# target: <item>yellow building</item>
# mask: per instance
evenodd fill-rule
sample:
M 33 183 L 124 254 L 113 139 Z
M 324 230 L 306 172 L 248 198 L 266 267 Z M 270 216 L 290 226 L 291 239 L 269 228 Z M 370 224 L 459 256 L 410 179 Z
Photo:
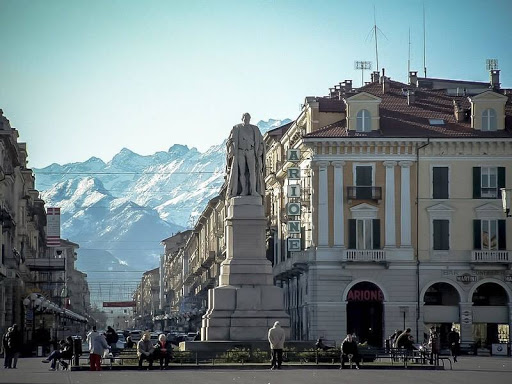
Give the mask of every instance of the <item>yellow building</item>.
M 275 278 L 285 291 L 287 309 L 291 317 L 293 339 L 309 340 L 321 337 L 340 340 L 348 332 L 355 332 L 361 341 L 380 346 L 395 329 L 411 328 L 420 343 L 431 324 L 440 327 L 443 343 L 452 325 L 461 330 L 462 342 L 485 345 L 510 339 L 512 315 L 512 258 L 505 239 L 511 235 L 512 225 L 507 225 L 501 209 L 500 188 L 510 185 L 512 166 L 512 93 L 499 87 L 499 71 L 492 70 L 490 83 L 417 78 L 416 72 L 411 72 L 409 84 L 400 83 L 374 72 L 370 83 L 356 90 L 349 79 L 333 87 L 326 97 L 307 97 L 296 121 L 264 134 L 267 147 L 266 178 L 266 207 L 269 220 L 269 241 Z

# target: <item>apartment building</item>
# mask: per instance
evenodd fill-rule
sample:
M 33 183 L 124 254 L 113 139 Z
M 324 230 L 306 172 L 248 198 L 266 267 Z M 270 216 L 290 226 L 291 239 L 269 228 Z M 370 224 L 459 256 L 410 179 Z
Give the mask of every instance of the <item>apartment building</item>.
M 349 79 L 331 88 L 325 97 L 306 97 L 300 115 L 292 122 L 265 134 L 267 149 L 266 176 L 266 208 L 269 221 L 269 250 L 276 282 L 285 289 L 286 306 L 291 318 L 293 339 L 309 340 L 320 337 L 340 339 L 349 332 L 355 332 L 361 341 L 380 346 L 395 329 L 412 328 L 412 333 L 420 342 L 432 324 L 439 327 L 444 341 L 449 328 L 458 327 L 463 342 L 488 346 L 494 342 L 510 340 L 512 315 L 512 258 L 506 240 L 512 233 L 501 209 L 500 188 L 510 185 L 512 162 L 512 92 L 500 88 L 498 70 L 490 71 L 490 83 L 434 79 L 420 79 L 411 71 L 408 85 L 386 78 L 384 71 L 372 73 L 372 81 L 356 90 Z

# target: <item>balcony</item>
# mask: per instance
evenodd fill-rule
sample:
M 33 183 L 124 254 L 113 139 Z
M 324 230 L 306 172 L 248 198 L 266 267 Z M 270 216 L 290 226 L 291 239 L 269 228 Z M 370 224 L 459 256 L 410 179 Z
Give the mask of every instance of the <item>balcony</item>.
M 481 198 L 495 199 L 499 197 L 499 191 L 497 187 L 492 187 L 486 188 L 488 187 L 482 187 L 481 190 Z
M 382 187 L 370 186 L 347 186 L 347 200 L 374 200 L 378 201 L 382 199 Z
M 509 254 L 509 251 L 499 250 L 500 251 L 473 250 L 472 253 L 471 262 L 476 263 L 512 263 L 512 259 Z
M 65 258 L 27 258 L 25 261 L 25 265 L 32 271 L 65 271 Z
M 205 269 L 209 268 L 215 261 L 216 255 L 215 257 L 216 253 L 215 251 L 208 251 L 207 253 L 207 257 L 202 261 L 201 266 Z
M 344 252 L 344 261 L 359 262 L 386 262 L 386 251 L 380 249 L 370 250 L 357 250 L 351 249 Z

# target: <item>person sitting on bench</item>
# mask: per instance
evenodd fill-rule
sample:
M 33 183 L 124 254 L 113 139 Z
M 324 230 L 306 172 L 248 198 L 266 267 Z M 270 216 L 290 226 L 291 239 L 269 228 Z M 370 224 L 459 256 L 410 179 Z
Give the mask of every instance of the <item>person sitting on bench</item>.
M 167 340 L 165 334 L 160 334 L 158 339 L 158 343 L 154 347 L 154 360 L 159 359 L 160 365 L 160 369 L 167 369 L 168 367 L 169 361 L 172 356 L 172 346 L 171 342 Z
M 142 339 L 138 342 L 137 347 L 137 354 L 139 358 L 138 364 L 138 368 L 142 370 L 142 364 L 144 360 L 148 361 L 149 365 L 148 369 L 152 368 L 153 362 L 153 355 L 154 349 L 152 344 L 151 344 L 149 332 L 144 332 Z
M 51 366 L 50 370 L 55 372 L 57 360 L 59 361 L 63 368 L 67 370 L 69 364 L 61 359 L 71 359 L 72 357 L 73 340 L 71 336 L 67 336 L 66 340 L 61 340 L 59 348 L 53 351 L 46 359 L 42 360 L 42 362 L 47 363 L 51 362 Z
M 351 365 L 353 361 L 356 365 L 356 369 L 360 369 L 360 360 L 357 343 L 353 338 L 352 334 L 348 334 L 342 343 L 341 350 L 341 364 L 340 369 L 345 369 L 345 362 L 349 361 Z

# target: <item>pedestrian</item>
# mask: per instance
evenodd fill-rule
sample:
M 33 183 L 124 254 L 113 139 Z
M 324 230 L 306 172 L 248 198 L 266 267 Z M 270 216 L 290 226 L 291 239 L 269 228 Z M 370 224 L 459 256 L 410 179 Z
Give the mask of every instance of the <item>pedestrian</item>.
M 143 360 L 147 360 L 149 364 L 148 369 L 151 369 L 153 364 L 153 356 L 154 348 L 150 340 L 150 336 L 149 332 L 145 332 L 142 337 L 142 338 L 137 344 L 137 354 L 139 358 L 138 369 L 141 370 L 142 368 Z
M 353 337 L 353 335 L 349 333 L 343 341 L 341 346 L 341 350 L 340 363 L 341 361 L 340 369 L 345 369 L 345 362 L 349 362 L 351 367 L 351 363 L 354 362 L 356 365 L 356 369 L 360 369 L 360 356 L 359 356 L 357 343 Z
M 113 353 L 114 355 L 117 350 L 117 343 L 119 338 L 117 333 L 111 326 L 107 326 L 107 330 L 105 333 L 106 340 L 109 346 L 112 353 Z
M 99 334 L 96 329 L 94 325 L 92 330 L 87 336 L 87 341 L 89 346 L 90 358 L 90 371 L 101 371 L 101 359 L 105 351 L 109 349 L 108 344 L 104 336 Z
M 132 336 L 129 336 L 126 338 L 125 347 L 126 348 L 130 349 L 133 348 L 135 343 L 133 341 L 131 337 Z
M 60 359 L 71 359 L 73 354 L 73 340 L 71 336 L 67 336 L 66 340 L 61 340 L 58 347 L 45 359 L 41 361 L 44 363 L 51 363 L 50 371 L 55 371 L 57 362 L 58 362 L 62 365 L 63 369 L 68 370 L 68 363 Z
M 450 332 L 449 332 L 448 336 L 448 340 L 450 347 L 450 349 L 453 359 L 454 362 L 457 362 L 457 356 L 459 355 L 460 343 L 460 336 L 456 328 L 454 326 Z
M 268 334 L 268 340 L 270 344 L 272 360 L 271 361 L 271 370 L 277 369 L 281 369 L 283 351 L 285 339 L 285 333 L 279 322 L 280 321 L 276 321 L 273 327 L 269 329 Z
M 405 349 L 405 358 L 406 360 L 409 355 L 412 355 L 412 352 L 414 348 L 414 339 L 412 335 L 410 334 L 411 330 L 412 329 L 408 328 L 400 334 L 397 339 L 396 344 L 397 348 L 400 349 Z
M 9 344 L 9 337 L 11 330 L 12 332 L 12 327 L 7 328 L 7 332 L 3 335 L 2 340 L 2 344 L 4 356 L 4 368 L 9 370 L 12 366 L 12 357 L 11 348 Z
M 167 340 L 165 334 L 160 334 L 158 339 L 158 343 L 154 345 L 154 359 L 159 359 L 160 369 L 167 369 L 169 362 L 172 357 L 172 346 L 171 342 Z
M 439 334 L 435 326 L 433 326 L 430 328 L 428 344 L 431 352 L 430 355 L 430 363 L 432 366 L 434 363 L 438 366 L 438 359 L 441 345 L 440 340 Z

